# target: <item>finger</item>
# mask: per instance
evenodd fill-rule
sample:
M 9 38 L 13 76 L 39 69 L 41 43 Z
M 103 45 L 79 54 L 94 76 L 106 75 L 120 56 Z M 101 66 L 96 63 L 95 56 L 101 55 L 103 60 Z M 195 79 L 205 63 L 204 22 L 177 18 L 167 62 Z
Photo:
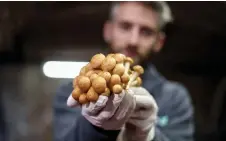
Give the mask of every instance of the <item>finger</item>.
M 71 93 L 67 100 L 67 106 L 70 107 L 75 107 L 79 105 L 79 104 L 72 96 L 72 95 Z
M 157 108 L 157 106 L 156 102 L 152 96 L 150 94 L 149 96 L 135 95 L 137 107 L 139 109 L 140 108 L 144 109 L 148 109 Z
M 101 119 L 106 120 L 110 119 L 115 113 L 121 102 L 122 102 L 125 95 L 125 94 L 124 90 L 122 93 L 118 94 L 114 94 L 110 96 L 105 108 L 102 111 L 98 116 L 102 117 L 101 118 Z
M 117 120 L 127 119 L 127 117 L 129 117 L 134 110 L 136 105 L 136 102 L 134 96 L 129 94 L 125 94 L 125 95 L 122 102 L 120 104 L 114 116 Z
M 106 96 L 100 95 L 97 101 L 95 102 L 90 102 L 89 104 L 85 104 L 82 106 L 82 110 L 88 114 L 90 115 L 94 115 L 96 114 L 105 107 L 108 100 L 108 97 Z
M 142 95 L 147 96 L 151 95 L 145 88 L 141 87 L 131 87 L 128 91 L 129 93 L 136 95 Z M 132 92 L 133 93 L 131 93 L 131 92 Z

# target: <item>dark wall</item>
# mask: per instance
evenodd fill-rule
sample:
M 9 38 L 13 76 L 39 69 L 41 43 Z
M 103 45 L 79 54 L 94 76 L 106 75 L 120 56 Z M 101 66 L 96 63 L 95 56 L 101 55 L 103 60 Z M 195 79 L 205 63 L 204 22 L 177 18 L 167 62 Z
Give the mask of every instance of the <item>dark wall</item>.
M 106 47 L 102 39 L 102 26 L 108 15 L 109 2 L 103 2 L 20 2 L 22 3 L 14 2 L 1 2 L 2 9 L 6 9 L 9 14 L 4 14 L 4 10 L 1 15 L 5 16 L 2 34 L 4 38 L 0 41 L 1 46 L 0 55 L 0 63 L 4 65 L 3 73 L 10 72 L 14 74 L 19 67 L 19 71 L 25 71 L 25 74 L 34 75 L 41 72 L 41 64 L 47 60 L 87 60 L 95 53 L 104 51 Z M 224 18 L 226 13 L 226 6 L 225 2 L 169 2 L 176 19 L 173 24 L 169 25 L 166 29 L 167 38 L 165 46 L 159 55 L 152 58 L 154 63 L 162 74 L 163 74 L 169 79 L 179 81 L 187 87 L 191 95 L 195 108 L 196 130 L 197 139 L 208 141 L 217 136 L 218 130 L 218 120 L 222 112 L 221 109 L 223 101 L 222 95 L 225 84 L 223 80 L 225 73 L 225 56 L 226 18 Z M 44 78 L 40 80 L 34 85 L 43 90 L 32 94 L 36 96 L 40 93 L 50 93 L 49 100 L 54 96 L 55 89 L 61 81 L 48 79 L 42 76 Z M 12 77 L 24 87 L 20 87 L 23 91 L 11 92 L 19 97 L 22 93 L 28 99 L 32 92 L 33 86 L 26 87 L 30 81 L 36 81 L 28 78 L 25 82 L 21 77 Z M 41 113 L 45 113 L 43 109 L 49 109 L 51 104 L 48 104 L 40 109 Z M 12 89 L 20 86 L 16 84 L 7 86 L 5 89 Z M 5 76 L 1 83 L 8 79 Z M 35 130 L 33 136 L 39 133 Z M 51 128 L 51 121 L 48 123 Z M 48 128 L 45 131 L 51 132 Z M 27 135 L 28 139 L 32 135 Z M 84 52 L 90 52 L 85 55 Z M 39 101 L 37 105 L 42 104 Z M 6 69 L 10 66 L 10 70 Z M 34 109 L 30 109 L 30 113 Z

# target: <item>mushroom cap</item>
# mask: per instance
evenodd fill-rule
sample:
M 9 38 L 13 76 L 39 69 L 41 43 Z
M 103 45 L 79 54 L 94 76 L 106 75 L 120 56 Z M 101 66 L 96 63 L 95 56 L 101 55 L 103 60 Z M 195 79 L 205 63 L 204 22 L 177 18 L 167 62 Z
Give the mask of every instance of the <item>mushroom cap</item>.
M 93 80 L 97 77 L 99 76 L 95 73 L 91 75 L 90 78 L 91 82 L 93 82 Z
M 79 75 L 85 75 L 87 71 L 86 66 L 83 66 L 80 71 Z
M 131 57 L 127 57 L 126 56 L 125 61 L 130 63 L 131 64 L 135 63 L 134 62 L 134 61 Z
M 125 70 L 125 68 L 123 64 L 116 64 L 115 68 L 113 70 L 113 74 L 119 74 L 117 75 L 122 76 L 124 74 Z
M 108 57 L 113 57 L 114 55 L 114 53 L 111 53 L 106 56 Z
M 95 55 L 91 58 L 90 64 L 91 63 L 92 68 L 99 68 L 104 60 L 105 59 L 105 55 L 104 55 L 100 53 Z
M 120 94 L 121 93 L 123 89 L 121 85 L 117 84 L 113 86 L 113 93 L 116 94 Z
M 84 104 L 88 102 L 88 100 L 86 94 L 81 94 L 79 98 L 79 102 L 80 104 Z
M 128 83 L 130 78 L 128 74 L 123 74 L 121 77 L 121 81 L 124 83 Z
M 111 77 L 110 81 L 110 85 L 112 85 L 112 86 L 116 84 L 121 84 L 121 79 L 119 75 L 115 74 L 114 73 Z
M 88 63 L 86 66 L 86 70 L 88 71 L 93 69 L 91 63 Z
M 92 85 L 93 89 L 94 87 L 95 93 L 96 91 L 99 95 L 100 94 L 104 92 L 106 87 L 107 87 L 106 80 L 103 78 L 99 76 L 97 77 L 94 79 L 93 78 Z
M 126 58 L 124 54 L 118 53 L 117 53 L 113 55 L 113 58 L 117 61 L 115 62 L 120 63 L 124 62 L 125 58 Z
M 84 75 L 88 77 L 89 77 L 93 74 L 94 74 L 96 73 L 92 70 L 90 70 Z
M 116 65 L 116 61 L 113 57 L 109 56 L 110 57 L 106 57 L 101 66 L 101 69 L 104 71 L 112 71 L 110 70 L 114 69 L 115 65 Z
M 82 90 L 80 91 L 87 92 L 88 91 L 91 85 L 91 82 L 89 78 L 85 76 L 81 76 L 80 78 L 79 76 L 78 83 L 78 87 Z
M 109 72 L 103 71 L 97 74 L 102 77 L 107 81 L 105 82 L 109 82 L 111 78 L 111 73 Z
M 75 100 L 79 100 L 79 98 L 82 93 L 80 89 L 78 88 L 80 87 L 76 87 L 72 92 L 72 96 Z
M 133 68 L 133 70 L 140 74 L 143 74 L 144 72 L 144 71 L 143 67 L 139 65 L 135 65 Z
M 87 98 L 89 101 L 93 101 L 93 102 L 97 101 L 99 96 L 98 95 L 94 90 L 92 87 L 91 87 L 87 93 Z

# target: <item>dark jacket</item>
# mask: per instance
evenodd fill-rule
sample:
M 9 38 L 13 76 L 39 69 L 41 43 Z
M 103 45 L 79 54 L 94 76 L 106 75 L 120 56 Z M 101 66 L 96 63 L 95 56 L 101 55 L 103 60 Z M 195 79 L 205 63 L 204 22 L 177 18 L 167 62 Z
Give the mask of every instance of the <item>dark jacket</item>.
M 193 109 L 189 95 L 187 90 L 180 84 L 176 82 L 172 82 L 167 80 L 162 76 L 158 73 L 154 66 L 150 64 L 145 70 L 145 72 L 143 75 L 143 87 L 147 89 L 151 93 L 155 99 L 159 107 L 159 114 L 158 112 L 159 119 L 156 126 L 155 133 L 155 141 L 193 141 L 193 134 L 194 130 L 193 123 Z M 96 127 L 92 125 L 82 116 L 81 117 L 80 108 L 74 108 L 74 109 L 66 107 L 66 102 L 69 95 L 73 90 L 71 81 L 70 84 L 62 85 L 57 92 L 56 97 L 54 103 L 54 140 L 57 141 L 115 141 L 120 131 L 106 131 L 102 129 Z

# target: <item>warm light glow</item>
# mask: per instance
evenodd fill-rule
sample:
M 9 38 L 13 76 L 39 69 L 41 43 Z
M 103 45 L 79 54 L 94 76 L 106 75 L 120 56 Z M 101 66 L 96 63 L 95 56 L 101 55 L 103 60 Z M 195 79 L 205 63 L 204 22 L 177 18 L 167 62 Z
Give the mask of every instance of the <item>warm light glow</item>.
M 76 62 L 60 61 L 50 61 L 46 62 L 43 66 L 43 71 L 46 76 L 52 78 L 73 78 L 77 76 L 78 74 L 79 76 L 80 69 L 87 64 L 89 63 L 87 62 Z

